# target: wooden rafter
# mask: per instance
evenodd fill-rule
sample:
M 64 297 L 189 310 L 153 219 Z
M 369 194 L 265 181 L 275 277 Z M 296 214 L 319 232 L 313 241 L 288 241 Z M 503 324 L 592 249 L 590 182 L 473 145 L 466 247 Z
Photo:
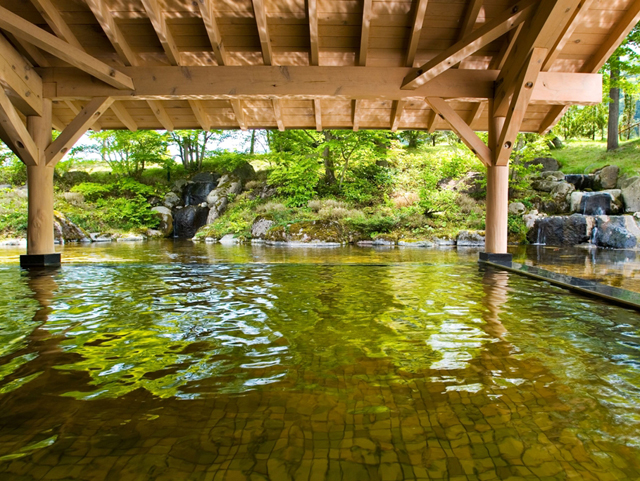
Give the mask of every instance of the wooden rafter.
M 488 67 L 489 70 L 502 70 L 504 64 L 516 41 L 523 27 L 523 24 L 519 24 L 516 28 L 512 30 L 507 34 L 506 38 L 502 44 L 501 51 L 492 58 Z
M 41 49 L 63 60 L 77 68 L 84 71 L 108 84 L 120 89 L 134 89 L 133 81 L 121 72 L 113 68 L 55 36 L 43 30 L 3 7 L 0 7 L 0 28 L 9 32 L 16 36 L 29 42 Z
M 16 37 L 9 32 L 5 32 L 6 36 L 16 48 L 33 66 L 46 67 L 50 67 L 51 64 L 42 51 L 33 45 L 20 38 Z
M 476 30 L 416 70 L 408 74 L 403 81 L 401 89 L 416 89 L 436 77 L 511 30 L 524 21 L 531 13 L 532 7 L 536 4 L 535 0 L 523 0 L 516 5 Z
M 481 9 L 483 5 L 484 0 L 471 0 L 467 6 L 463 20 L 458 38 L 458 40 L 464 39 L 467 35 L 471 33 L 476 23 Z
M 543 135 L 549 132 L 553 127 L 562 117 L 566 112 L 568 110 L 568 106 L 553 106 L 549 113 L 546 116 L 540 126 L 538 132 L 539 134 Z
M 212 124 L 208 114 L 202 102 L 195 100 L 188 100 L 191 107 L 198 123 L 203 130 L 208 131 L 212 129 Z
M 428 97 L 425 99 L 435 112 L 448 122 L 451 128 L 467 146 L 484 164 L 488 166 L 492 165 L 492 153 L 489 148 L 451 107 L 442 98 Z
M 495 165 L 507 165 L 512 151 L 515 144 L 516 137 L 520 129 L 535 85 L 544 62 L 548 54 L 548 50 L 544 48 L 535 48 L 532 53 L 516 82 L 514 89 L 514 93 L 506 119 L 496 146 L 491 146 L 494 150 L 494 161 Z
M 264 64 L 269 65 L 273 65 L 273 58 L 271 42 L 268 27 L 265 6 L 263 0 L 252 0 L 255 18 L 257 25 L 261 46 Z
M 317 0 L 307 0 L 307 7 L 309 23 L 310 45 L 310 50 L 309 61 L 310 65 L 319 65 L 319 38 L 318 23 Z
M 31 166 L 39 165 L 39 155 L 37 147 L 17 111 L 4 91 L 4 89 L 0 89 L 0 137 L 7 145 L 26 165 Z
M 41 78 L 32 67 L 17 50 L 15 50 L 5 37 L 0 34 L 0 86 L 6 90 L 11 92 L 11 96 L 14 102 L 21 111 L 28 115 L 42 115 L 43 109 L 42 98 L 43 86 Z
M 392 109 L 391 118 L 391 131 L 395 133 L 399 127 L 404 109 L 407 102 L 406 100 L 397 100 L 399 101 L 394 101 Z
M 111 104 L 111 109 L 116 116 L 123 125 L 128 129 L 133 132 L 138 130 L 137 124 L 131 116 L 125 107 L 121 102 L 115 102 Z
M 469 116 L 468 122 L 467 122 L 470 126 L 481 117 L 482 113 L 483 113 L 486 106 L 486 102 L 480 102 L 475 104 L 474 105 Z
M 358 66 L 366 66 L 367 60 L 372 14 L 372 10 L 373 0 L 364 0 L 363 8 L 362 21 L 361 36 L 360 47 L 358 55 Z
M 273 99 L 272 102 L 274 114 L 278 128 L 279 131 L 284 131 L 285 129 L 285 125 L 283 119 L 282 112 L 281 103 L 279 99 Z
M 143 6 L 160 42 L 171 65 L 180 65 L 181 63 L 179 50 L 160 7 L 158 0 L 142 0 Z
M 405 65 L 408 67 L 413 67 L 419 42 L 423 27 L 426 12 L 429 0 L 419 0 L 415 9 L 410 39 L 407 51 Z
M 87 5 L 91 10 L 102 29 L 125 65 L 130 66 L 136 66 L 140 64 L 138 56 L 130 46 L 109 10 L 106 3 L 101 0 L 86 0 Z
M 215 15 L 213 0 L 197 0 L 200 11 L 207 33 L 210 42 L 218 65 L 225 65 L 228 63 L 226 59 L 226 51 Z
M 315 118 L 316 130 L 317 131 L 319 132 L 323 130 L 322 125 L 322 113 L 320 99 L 313 99 L 314 113 Z
M 160 123 L 165 130 L 169 131 L 173 131 L 175 127 L 174 126 L 173 122 L 163 106 L 161 101 L 157 100 L 146 100 L 153 113 Z
M 97 121 L 104 112 L 108 109 L 112 102 L 111 98 L 104 98 L 96 97 L 89 102 L 76 116 L 54 141 L 49 145 L 45 151 L 45 156 L 46 164 L 52 166 L 56 165 L 73 146 L 88 129 L 92 125 Z
M 243 131 L 248 129 L 247 128 L 242 102 L 238 99 L 232 99 L 230 102 L 235 116 L 239 126 Z
M 435 132 L 436 128 L 436 122 L 439 116 L 436 114 L 435 110 L 431 109 L 429 113 L 429 117 L 427 123 L 427 132 L 431 134 Z
M 83 107 L 76 102 L 77 101 L 66 100 L 65 103 L 67 106 L 73 113 L 76 116 L 82 111 Z M 102 130 L 102 127 L 100 123 L 96 120 L 92 125 L 91 123 L 91 129 L 94 131 L 98 131 Z
M 52 4 L 51 0 L 31 0 L 31 2 L 38 11 L 55 34 L 57 36 L 68 43 L 84 51 L 84 49 L 60 14 L 57 8 Z

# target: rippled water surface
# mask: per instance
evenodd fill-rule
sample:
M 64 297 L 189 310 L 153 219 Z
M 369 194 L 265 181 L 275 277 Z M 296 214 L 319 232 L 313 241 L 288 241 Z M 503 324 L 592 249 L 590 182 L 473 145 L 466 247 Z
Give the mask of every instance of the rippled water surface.
M 451 250 L 296 249 L 152 243 L 144 244 L 65 248 L 65 265 L 57 271 L 26 273 L 17 267 L 13 250 L 0 253 L 0 379 L 0 480 L 70 479 L 85 480 L 240 480 L 559 479 L 640 480 L 640 314 L 578 296 L 545 283 L 478 266 L 476 253 Z

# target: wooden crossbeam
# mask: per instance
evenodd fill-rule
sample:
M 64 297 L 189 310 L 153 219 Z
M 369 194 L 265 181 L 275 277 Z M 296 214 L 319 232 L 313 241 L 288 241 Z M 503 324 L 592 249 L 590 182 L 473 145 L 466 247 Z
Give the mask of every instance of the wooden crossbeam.
M 480 102 L 475 104 L 474 105 L 469 116 L 468 122 L 467 122 L 470 126 L 481 117 L 486 105 L 486 102 Z
M 51 64 L 40 49 L 22 39 L 16 37 L 9 32 L 5 32 L 5 35 L 16 48 L 33 66 L 46 67 L 51 67 Z
M 4 89 L 0 89 L 0 137 L 22 162 L 29 166 L 34 166 L 39 164 L 39 154 L 38 149 L 17 111 L 4 91 Z
M 492 58 L 488 67 L 489 70 L 502 70 L 507 58 L 513 47 L 523 27 L 522 23 L 508 33 L 505 40 L 502 44 L 501 51 Z
M 138 56 L 130 46 L 109 10 L 107 4 L 101 0 L 86 0 L 87 5 L 91 10 L 102 29 L 125 65 L 130 66 L 136 66 L 140 64 Z
M 9 32 L 16 36 L 29 42 L 41 49 L 61 59 L 75 67 L 91 75 L 116 88 L 133 90 L 134 86 L 131 78 L 59 38 L 43 30 L 3 7 L 0 7 L 0 28 Z
M 317 0 L 307 0 L 307 9 L 309 22 L 310 44 L 310 50 L 309 61 L 310 65 L 319 65 L 319 38 L 318 23 Z
M 243 108 L 241 100 L 236 99 L 231 99 L 230 102 L 235 115 L 237 121 L 242 131 L 247 130 L 247 127 Z
M 340 67 L 247 66 L 215 67 L 123 67 L 122 71 L 135 80 L 136 88 L 135 92 L 122 91 L 99 83 L 73 69 L 39 69 L 44 82 L 53 86 L 47 96 L 55 100 L 76 99 L 89 99 L 96 96 L 109 96 L 119 100 L 219 99 L 278 98 L 301 99 L 326 98 L 348 100 L 356 99 L 389 100 L 413 99 L 420 100 L 426 96 L 435 96 L 463 101 L 476 102 L 493 98 L 498 71 L 462 69 L 449 70 L 416 90 L 400 90 L 398 86 L 409 69 L 402 67 Z M 567 105 L 574 104 L 589 105 L 601 103 L 602 77 L 598 74 L 543 72 L 532 96 L 532 104 Z
M 93 99 L 84 107 L 61 133 L 45 150 L 45 160 L 47 165 L 55 166 L 82 136 L 100 117 L 109 107 L 113 102 L 111 98 L 98 97 Z
M 467 7 L 465 11 L 465 15 L 463 19 L 458 40 L 462 40 L 473 31 L 473 29 L 476 23 L 481 9 L 483 5 L 484 0 L 471 0 Z
M 313 99 L 314 113 L 315 118 L 316 130 L 317 131 L 319 132 L 323 130 L 322 125 L 322 115 L 320 99 Z
M 361 108 L 362 100 L 357 99 L 352 102 L 353 104 L 352 116 L 353 128 L 352 126 L 353 131 L 359 131 Z
M 207 113 L 202 102 L 195 100 L 188 100 L 191 107 L 198 123 L 204 131 L 208 131 L 212 129 L 212 124 L 208 114 Z
M 282 112 L 281 103 L 279 99 L 273 99 L 272 102 L 275 117 L 279 132 L 280 131 L 285 131 L 285 125 L 283 119 Z
M 444 72 L 487 45 L 508 32 L 527 19 L 536 4 L 536 0 L 523 0 L 516 5 L 476 30 L 416 70 L 409 73 L 402 82 L 402 89 L 416 89 Z
M 226 51 L 215 15 L 213 0 L 197 0 L 197 1 L 207 33 L 210 42 L 217 62 L 220 66 L 225 65 L 228 63 L 226 59 Z
M 391 131 L 395 133 L 399 127 L 404 109 L 407 102 L 406 100 L 399 100 L 394 102 L 392 107 L 391 118 Z
M 428 4 L 428 0 L 419 0 L 416 6 L 412 25 L 412 29 L 408 47 L 407 50 L 405 65 L 408 67 L 413 67 L 419 42 L 423 27 L 426 12 Z
M 431 134 L 435 132 L 436 128 L 436 122 L 439 116 L 437 115 L 436 111 L 432 109 L 431 111 L 430 109 L 429 117 L 427 123 L 427 132 Z
M 271 42 L 268 27 L 265 8 L 263 0 L 252 0 L 255 18 L 257 25 L 263 57 L 263 61 L 265 65 L 273 65 L 273 58 Z
M 506 116 L 510 100 L 513 94 L 514 82 L 534 48 L 546 48 L 549 52 L 562 34 L 567 24 L 569 24 L 581 0 L 541 0 L 530 22 L 524 27 L 508 57 L 497 81 L 494 110 L 494 115 L 501 117 Z
M 368 51 L 370 32 L 372 13 L 373 0 L 364 0 L 362 19 L 361 36 L 360 47 L 358 55 L 358 66 L 366 66 Z
M 451 107 L 450 107 L 443 98 L 427 97 L 426 100 L 434 111 L 449 123 L 450 127 L 459 137 L 462 141 L 486 166 L 492 166 L 492 153 L 489 148 Z
M 494 161 L 495 165 L 507 165 L 512 151 L 515 145 L 516 137 L 522 124 L 526 111 L 528 107 L 532 92 L 544 62 L 548 54 L 548 49 L 542 48 L 535 48 L 532 53 L 516 82 L 514 93 L 507 116 L 496 146 L 491 146 L 494 150 Z
M 174 126 L 173 122 L 163 106 L 161 101 L 157 100 L 148 100 L 147 102 L 153 113 L 156 117 L 165 130 L 169 131 L 173 131 L 175 127 Z
M 77 116 L 82 110 L 84 108 L 75 101 L 70 100 L 66 100 L 65 103 L 67 106 L 73 113 L 73 114 Z M 96 121 L 92 124 L 91 129 L 95 131 L 99 131 L 102 130 L 101 124 L 97 121 Z
M 43 87 L 42 80 L 32 67 L 17 50 L 15 50 L 5 37 L 0 34 L 0 86 L 10 93 L 12 99 L 15 104 L 21 111 L 27 115 L 42 115 L 43 109 L 42 97 Z
M 111 109 L 116 116 L 122 124 L 124 124 L 126 128 L 133 132 L 138 130 L 137 124 L 131 116 L 125 107 L 121 102 L 115 102 L 111 104 Z
M 31 2 L 35 7 L 52 30 L 58 37 L 77 48 L 84 50 L 80 43 L 60 14 L 57 8 L 52 4 L 51 0 L 31 0 Z

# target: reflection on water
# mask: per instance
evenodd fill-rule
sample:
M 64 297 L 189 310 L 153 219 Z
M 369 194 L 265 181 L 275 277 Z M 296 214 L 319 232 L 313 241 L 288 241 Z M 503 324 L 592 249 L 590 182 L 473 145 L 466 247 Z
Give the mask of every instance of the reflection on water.
M 639 479 L 640 471 L 640 315 L 502 271 L 478 268 L 475 252 L 410 250 L 233 248 L 161 244 L 155 249 L 123 247 L 68 249 L 64 257 L 76 261 L 56 271 L 22 272 L 14 265 L 0 266 L 0 473 L 3 479 L 69 479 L 92 480 L 161 479 L 376 479 L 586 479 Z

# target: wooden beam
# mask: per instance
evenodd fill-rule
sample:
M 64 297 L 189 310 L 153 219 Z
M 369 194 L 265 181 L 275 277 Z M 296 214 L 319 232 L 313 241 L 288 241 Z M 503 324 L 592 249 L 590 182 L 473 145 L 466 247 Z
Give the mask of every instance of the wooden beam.
M 319 40 L 318 23 L 317 0 L 307 0 L 310 40 L 310 46 L 309 65 L 319 65 Z
M 619 45 L 627 36 L 633 28 L 637 25 L 640 20 L 640 1 L 636 0 L 631 5 L 620 21 L 615 27 L 612 32 L 606 40 L 599 48 L 597 52 L 585 63 L 581 70 L 583 72 L 596 73 L 611 56 Z
M 370 32 L 372 13 L 372 8 L 373 0 L 364 0 L 362 19 L 361 36 L 360 47 L 358 55 L 358 66 L 366 66 L 368 51 Z
M 486 103 L 484 102 L 481 102 L 474 104 L 469 116 L 468 125 L 470 126 L 476 121 L 480 118 L 485 108 Z
M 118 90 L 99 83 L 73 69 L 38 69 L 45 83 L 56 86 L 46 95 L 54 100 L 87 99 L 98 96 L 110 96 L 117 100 L 222 99 L 274 98 L 305 99 L 320 98 L 350 100 L 356 99 L 387 100 L 413 99 L 420 100 L 428 95 L 471 102 L 486 100 L 494 96 L 494 83 L 498 76 L 498 71 L 462 69 L 449 70 L 416 90 L 402 90 L 397 87 L 410 69 L 402 67 L 339 67 L 248 66 L 216 67 L 146 67 L 123 67 L 122 71 L 134 79 L 137 88 L 134 92 Z M 563 105 L 577 104 L 588 105 L 601 103 L 602 75 L 543 71 L 532 95 L 532 103 Z
M 427 132 L 431 134 L 435 132 L 435 130 L 436 122 L 439 117 L 436 112 L 434 109 L 430 110 L 429 118 L 427 122 Z
M 523 24 L 520 24 L 514 29 L 509 32 L 506 37 L 507 37 L 503 43 L 500 52 L 492 58 L 488 67 L 489 70 L 502 70 L 506 61 L 506 59 L 511 51 L 523 27 Z
M 538 131 L 539 135 L 543 135 L 549 132 L 562 117 L 565 114 L 569 107 L 567 106 L 553 106 L 541 124 Z
M 21 111 L 27 115 L 42 115 L 43 109 L 42 97 L 43 87 L 42 79 L 28 62 L 24 58 L 8 41 L 4 36 L 0 34 L 0 86 L 6 90 L 10 91 L 10 95 L 14 103 Z
M 2 135 L 0 136 L 21 161 L 28 166 L 34 166 L 39 164 L 39 152 L 37 147 L 21 118 L 5 92 L 4 89 L 0 89 L 0 128 Z
M 83 107 L 76 102 L 77 101 L 65 100 L 65 103 L 67 106 L 76 116 L 82 111 Z M 103 129 L 102 128 L 101 124 L 97 121 L 92 124 L 91 129 L 95 131 L 99 131 Z
M 123 62 L 126 66 L 136 66 L 140 64 L 138 56 L 132 49 L 127 41 L 108 8 L 107 4 L 101 0 L 85 0 L 102 29 Z
M 0 28 L 9 32 L 16 36 L 29 42 L 41 49 L 65 61 L 75 67 L 91 75 L 116 88 L 133 90 L 133 80 L 124 74 L 53 35 L 39 28 L 3 7 L 0 7 Z
M 141 0 L 148 17 L 151 22 L 156 33 L 171 65 L 181 65 L 179 50 L 160 7 L 158 0 Z
M 465 13 L 458 38 L 458 41 L 462 40 L 472 32 L 476 23 L 481 9 L 483 5 L 484 0 L 470 0 L 470 2 L 467 6 Z
M 423 27 L 426 12 L 428 4 L 428 0 L 419 0 L 416 6 L 413 19 L 412 30 L 407 51 L 405 65 L 408 67 L 413 67 L 419 42 Z
M 54 129 L 60 132 L 64 131 L 65 125 L 58 117 L 54 116 L 52 116 L 52 125 Z
M 161 101 L 157 100 L 148 100 L 147 102 L 153 113 L 165 130 L 170 131 L 174 131 L 174 125 L 170 117 L 163 106 Z
M 45 156 L 46 164 L 50 166 L 55 166 L 89 128 L 89 126 L 93 125 L 109 107 L 113 102 L 111 98 L 98 97 L 93 99 L 84 107 L 61 133 L 45 150 Z
M 544 62 L 548 54 L 548 49 L 542 48 L 534 49 L 521 74 L 518 78 L 514 89 L 514 93 L 507 116 L 496 146 L 490 146 L 494 151 L 494 165 L 508 165 L 510 155 L 515 145 L 516 138 L 525 116 L 534 87 L 537 81 Z
M 121 102 L 115 102 L 111 104 L 111 109 L 116 116 L 125 126 L 129 130 L 133 132 L 138 130 L 137 124 L 131 116 L 125 107 Z
M 22 39 L 16 37 L 9 32 L 5 32 L 5 35 L 21 54 L 35 67 L 51 67 L 51 64 L 40 49 Z
M 202 102 L 195 100 L 188 100 L 191 107 L 199 125 L 200 125 L 203 130 L 208 131 L 212 129 L 212 124 Z
M 359 131 L 360 118 L 361 110 L 361 106 L 362 100 L 356 99 L 351 103 L 353 104 L 352 117 L 353 127 L 353 131 Z
M 236 99 L 231 99 L 230 102 L 239 126 L 243 131 L 247 130 L 247 127 L 243 108 L 241 100 Z
M 435 57 L 418 69 L 411 72 L 403 79 L 402 89 L 416 89 L 444 72 L 487 45 L 508 32 L 519 24 L 525 21 L 531 13 L 532 7 L 536 4 L 536 0 L 523 0 L 516 5 L 476 30 L 462 40 Z
M 275 117 L 279 132 L 280 131 L 284 131 L 285 127 L 283 119 L 282 114 L 281 104 L 279 99 L 273 99 L 272 102 Z
M 50 0 L 31 0 L 32 3 L 55 34 L 56 36 L 79 49 L 84 50 L 80 43 L 60 14 L 57 8 L 52 4 Z
M 210 42 L 219 67 L 227 64 L 226 55 L 226 51 L 215 15 L 213 0 L 197 0 L 200 11 L 207 33 Z
M 319 132 L 323 130 L 322 125 L 322 115 L 320 99 L 313 99 L 314 111 L 316 130 L 317 131 Z
M 255 18 L 258 30 L 263 58 L 264 65 L 273 65 L 273 60 L 272 49 L 268 27 L 265 8 L 263 0 L 252 0 Z
M 451 107 L 442 98 L 428 97 L 425 99 L 435 112 L 448 122 L 452 129 L 459 137 L 462 141 L 484 164 L 488 166 L 492 165 L 492 153 L 489 148 Z
M 406 100 L 399 100 L 394 102 L 392 107 L 391 118 L 391 131 L 395 133 L 399 127 L 404 109 L 407 102 Z

